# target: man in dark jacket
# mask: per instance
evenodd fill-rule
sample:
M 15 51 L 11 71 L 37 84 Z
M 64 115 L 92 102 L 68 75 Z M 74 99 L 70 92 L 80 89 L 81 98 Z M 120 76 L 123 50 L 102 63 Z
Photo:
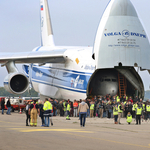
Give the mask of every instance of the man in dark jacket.
M 88 105 L 90 109 L 90 100 L 91 99 L 87 99 L 86 102 Z M 90 110 L 89 108 L 87 111 L 87 116 L 85 117 L 90 117 Z
M 53 100 L 52 104 L 53 106 L 53 116 L 56 116 L 57 114 L 57 100 L 55 100 L 57 99 Z
M 138 97 L 136 96 L 133 101 L 135 103 L 140 101 Z
M 95 99 L 94 109 L 94 113 L 93 115 L 95 118 L 96 114 L 96 107 L 98 103 L 97 99 Z
M 43 101 L 41 99 L 39 103 L 39 108 L 40 112 L 39 117 L 41 118 L 42 124 L 41 126 L 44 127 L 45 125 L 44 119 L 44 115 L 42 114 L 44 114 L 43 105 Z
M 58 105 L 58 108 L 60 112 L 60 116 L 63 116 L 65 114 L 63 113 L 64 107 L 62 101 L 60 101 Z
M 112 107 L 110 100 L 106 106 L 107 112 L 107 118 L 110 119 L 111 118 L 112 108 Z
M 104 106 L 104 102 L 103 99 L 100 105 L 99 114 L 100 114 L 100 118 L 103 118 Z
M 12 115 L 10 114 L 11 110 L 11 106 L 10 99 L 8 99 L 7 104 L 6 103 L 7 109 L 8 109 L 6 114 L 8 115 Z
M 4 114 L 5 102 L 4 98 L 2 98 L 1 104 L 2 114 Z
M 30 125 L 30 120 L 29 109 L 31 104 L 30 100 L 26 106 L 26 126 L 30 126 L 28 124 L 28 121 Z
M 130 112 L 131 116 L 132 114 L 132 105 L 130 101 L 128 102 L 127 113 Z

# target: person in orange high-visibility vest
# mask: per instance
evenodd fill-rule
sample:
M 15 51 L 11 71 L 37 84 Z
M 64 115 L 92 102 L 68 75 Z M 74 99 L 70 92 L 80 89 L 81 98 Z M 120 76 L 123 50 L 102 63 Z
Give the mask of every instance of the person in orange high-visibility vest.
M 77 117 L 78 105 L 77 101 L 75 99 L 73 104 L 74 112 L 74 117 Z

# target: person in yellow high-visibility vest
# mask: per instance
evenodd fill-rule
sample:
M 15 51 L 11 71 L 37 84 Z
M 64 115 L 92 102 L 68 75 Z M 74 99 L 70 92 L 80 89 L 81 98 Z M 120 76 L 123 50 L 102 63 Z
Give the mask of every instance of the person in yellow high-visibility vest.
M 144 101 L 142 105 L 143 109 L 143 118 L 146 122 L 147 117 L 146 108 L 146 103 Z
M 66 102 L 67 101 L 63 100 L 63 110 L 64 108 L 63 112 L 63 116 L 66 116 L 66 109 L 67 111 L 66 106 Z
M 118 123 L 121 124 L 120 122 L 122 111 L 123 113 L 123 103 L 120 103 L 119 101 L 118 110 Z
M 147 103 L 146 108 L 146 120 L 149 119 L 150 121 L 150 103 Z
M 120 101 L 120 97 L 118 95 L 116 98 L 116 102 L 119 103 Z
M 124 98 L 124 101 L 127 101 L 128 100 L 128 96 L 125 94 L 123 98 Z
M 90 116 L 92 119 L 94 112 L 94 107 L 95 103 L 92 101 L 91 100 L 90 107 Z
M 45 102 L 43 107 L 44 113 L 45 114 L 43 114 L 45 118 L 45 126 L 48 127 L 49 127 L 49 122 L 50 124 L 49 118 L 51 115 L 52 105 L 48 100 L 46 97 Z
M 130 112 L 128 112 L 127 116 L 127 120 L 128 124 L 131 124 L 132 120 L 132 116 Z
M 118 124 L 117 119 L 118 121 L 118 108 L 116 103 L 113 107 L 114 122 L 116 124 Z
M 134 119 L 136 116 L 136 109 L 138 105 L 136 101 L 133 105 L 132 110 L 132 115 Z
M 136 109 L 136 125 L 141 124 L 141 119 L 142 111 L 142 107 L 140 107 L 139 103 L 138 106 Z
M 70 116 L 71 106 L 71 102 L 69 101 L 67 105 L 67 115 L 66 120 L 70 120 Z

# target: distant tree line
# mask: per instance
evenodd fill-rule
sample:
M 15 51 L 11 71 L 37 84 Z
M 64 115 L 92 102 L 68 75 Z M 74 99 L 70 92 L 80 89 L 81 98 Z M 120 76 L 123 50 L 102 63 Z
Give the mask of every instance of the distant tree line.
M 6 91 L 4 87 L 0 87 L 0 96 L 9 97 L 38 97 L 38 93 L 32 88 L 30 91 L 30 93 L 28 89 L 25 93 L 24 93 L 20 95 L 14 94 L 12 94 Z

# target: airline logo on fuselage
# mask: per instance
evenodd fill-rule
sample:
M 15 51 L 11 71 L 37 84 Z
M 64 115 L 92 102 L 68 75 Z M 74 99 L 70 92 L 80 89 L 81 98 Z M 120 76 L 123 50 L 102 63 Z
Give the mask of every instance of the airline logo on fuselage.
M 80 75 L 79 75 L 75 78 L 71 78 L 71 82 L 70 80 L 71 84 L 71 87 L 73 84 L 75 89 L 76 88 L 78 84 L 83 85 L 84 84 L 84 80 L 79 79 L 80 77 Z
M 44 74 L 40 72 L 36 72 L 36 77 L 42 77 L 43 75 Z
M 128 30 L 124 30 L 121 32 L 116 32 L 104 33 L 105 37 L 110 36 L 115 36 L 122 35 L 124 37 L 134 36 L 144 38 L 146 38 L 146 35 L 134 32 L 129 32 Z

